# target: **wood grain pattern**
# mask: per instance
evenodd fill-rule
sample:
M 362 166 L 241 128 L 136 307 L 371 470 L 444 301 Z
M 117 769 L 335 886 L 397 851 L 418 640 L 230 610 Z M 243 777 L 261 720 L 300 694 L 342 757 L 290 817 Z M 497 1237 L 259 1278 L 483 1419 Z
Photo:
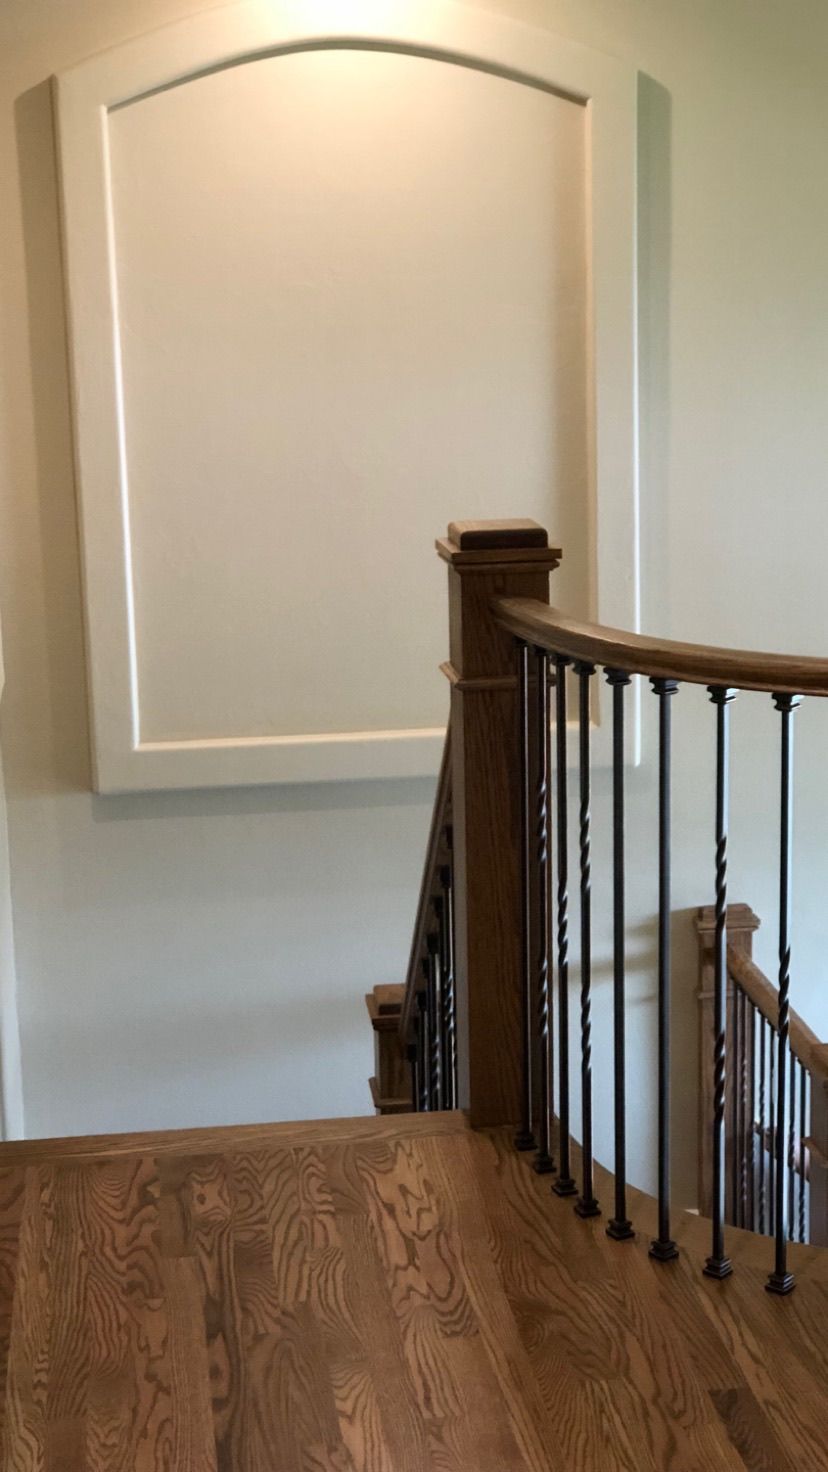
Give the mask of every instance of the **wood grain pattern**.
M 780 1472 L 824 1465 L 828 1354 L 824 1333 L 828 1262 L 820 1249 L 791 1247 L 799 1287 L 789 1300 L 763 1292 L 769 1244 L 742 1231 L 729 1233 L 736 1273 L 722 1284 L 701 1276 L 709 1226 L 691 1215 L 676 1220 L 680 1259 L 664 1267 L 647 1256 L 656 1204 L 631 1190 L 637 1241 L 613 1244 L 600 1221 L 581 1221 L 511 1147 L 508 1129 L 476 1133 L 457 1115 L 365 1120 L 365 1128 L 302 1125 L 206 1132 L 182 1131 L 177 1151 L 168 1136 L 126 1137 L 119 1146 L 50 1142 L 7 1164 L 0 1147 L 0 1367 L 4 1386 L 0 1472 L 488 1472 Z M 598 1169 L 597 1189 L 609 1198 L 611 1179 Z

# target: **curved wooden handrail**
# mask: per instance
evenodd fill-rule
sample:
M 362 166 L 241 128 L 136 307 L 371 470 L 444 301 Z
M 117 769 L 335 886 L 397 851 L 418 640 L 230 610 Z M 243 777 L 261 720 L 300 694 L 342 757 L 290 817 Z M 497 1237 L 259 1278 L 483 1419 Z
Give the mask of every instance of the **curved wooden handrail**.
M 531 644 L 581 661 L 651 677 L 774 693 L 828 696 L 828 659 L 731 649 L 655 638 L 571 618 L 559 610 L 532 599 L 506 598 L 494 600 L 492 605 L 497 622 L 508 631 Z
M 407 1040 L 411 1026 L 415 995 L 422 981 L 420 968 L 428 922 L 429 908 L 440 858 L 440 845 L 448 814 L 451 798 L 451 724 L 450 719 L 447 728 L 425 856 L 404 992 L 399 1028 L 402 1039 Z
M 727 973 L 771 1025 L 776 1029 L 778 1008 L 778 992 L 754 961 L 744 952 L 731 945 L 727 950 Z M 828 1083 L 828 1048 L 796 1013 L 790 1010 L 789 1041 L 792 1053 L 810 1074 L 824 1083 Z

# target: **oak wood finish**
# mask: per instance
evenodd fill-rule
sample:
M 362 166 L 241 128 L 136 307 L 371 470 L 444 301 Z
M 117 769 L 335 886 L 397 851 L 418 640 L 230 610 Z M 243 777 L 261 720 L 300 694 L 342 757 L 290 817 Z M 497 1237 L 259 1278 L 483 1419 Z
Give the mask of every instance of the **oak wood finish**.
M 368 1081 L 375 1110 L 381 1114 L 407 1112 L 411 1109 L 411 1091 L 410 1070 L 405 1056 L 403 1040 L 400 1030 L 400 1021 L 405 989 L 403 985 L 379 984 L 364 998 L 374 1032 L 375 1052 L 375 1075 Z
M 560 549 L 549 547 L 546 531 L 534 523 L 452 523 L 447 538 L 437 542 L 438 553 L 448 563 L 451 707 L 451 774 L 454 847 L 458 1079 L 459 1095 L 475 1126 L 517 1122 L 520 1118 L 521 936 L 519 780 L 515 640 L 492 616 L 493 600 L 519 594 L 542 603 L 549 599 L 549 572 L 560 563 Z
M 793 1248 L 798 1291 L 783 1303 L 762 1292 L 768 1242 L 733 1230 L 734 1278 L 720 1284 L 701 1277 L 708 1225 L 689 1215 L 676 1222 L 682 1257 L 665 1269 L 646 1255 L 656 1204 L 632 1192 L 637 1242 L 613 1244 L 599 1222 L 582 1222 L 512 1148 L 507 1131 L 472 1132 L 461 1115 L 351 1121 L 30 1144 L 0 1148 L 0 1368 L 4 1388 L 0 1448 L 1 1472 L 426 1472 L 758 1472 L 823 1467 L 828 1358 L 823 1329 L 828 1256 L 817 1249 Z M 599 1169 L 599 1190 L 609 1198 L 612 1183 Z
M 653 677 L 665 677 L 689 682 L 777 693 L 828 695 L 828 659 L 739 650 L 654 638 L 571 618 L 558 609 L 527 598 L 500 598 L 494 603 L 494 615 L 504 630 L 532 643 L 582 661 Z
M 699 908 L 695 918 L 698 941 L 698 1047 L 699 1069 L 698 1118 L 698 1203 L 700 1211 L 707 1216 L 712 1213 L 712 1132 L 714 1116 L 714 970 L 715 906 Z M 747 904 L 734 903 L 728 906 L 726 921 L 728 972 L 731 959 L 741 955 L 750 961 L 754 933 L 762 923 Z M 725 1158 L 729 1161 L 733 1149 L 732 1124 L 733 1070 L 729 1067 L 726 1074 L 725 1111 Z M 733 1014 L 733 981 L 728 973 L 726 995 L 726 1014 L 728 1021 L 728 1047 Z M 734 1220 L 730 1175 L 726 1171 L 726 1220 Z

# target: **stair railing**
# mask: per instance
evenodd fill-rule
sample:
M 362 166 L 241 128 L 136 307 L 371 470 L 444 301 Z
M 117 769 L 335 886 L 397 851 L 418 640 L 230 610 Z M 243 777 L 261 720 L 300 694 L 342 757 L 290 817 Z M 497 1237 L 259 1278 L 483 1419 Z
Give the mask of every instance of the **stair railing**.
M 448 724 L 427 845 L 399 1023 L 400 1037 L 410 1066 L 411 1106 L 414 1110 L 452 1109 L 457 1106 L 456 1008 L 454 952 L 454 871 L 452 813 L 451 722 Z
M 562 556 L 533 521 L 454 523 L 436 545 L 449 574 L 451 733 L 447 759 L 451 794 L 453 943 L 451 949 L 457 1070 L 454 1101 L 467 1109 L 473 1126 L 514 1124 L 516 1147 L 533 1151 L 536 1170 L 554 1175 L 553 1191 L 574 1198 L 580 1216 L 598 1216 L 592 1138 L 592 1059 L 591 708 L 600 670 L 611 691 L 614 1147 L 614 1202 L 607 1233 L 622 1241 L 634 1234 L 627 1207 L 626 1145 L 625 726 L 631 680 L 644 677 L 658 706 L 657 968 L 658 1220 L 650 1251 L 655 1260 L 668 1263 L 679 1252 L 671 1231 L 671 837 L 673 709 L 685 684 L 706 686 L 712 704 L 717 756 L 711 786 L 712 997 L 706 1043 L 712 1067 L 712 1092 L 703 1128 L 709 1140 L 710 1252 L 703 1271 L 721 1280 L 733 1272 L 725 1241 L 728 1187 L 737 1213 L 742 1199 L 741 1156 L 734 1166 L 734 1135 L 728 1152 L 726 1110 L 744 1066 L 739 993 L 752 997 L 744 963 L 730 957 L 727 941 L 727 868 L 730 719 L 735 698 L 770 698 L 779 717 L 778 990 L 763 1015 L 772 1026 L 764 1041 L 774 1069 L 772 1114 L 767 1133 L 772 1202 L 768 1217 L 774 1256 L 766 1287 L 784 1296 L 795 1283 L 787 1261 L 792 1202 L 788 1162 L 794 1101 L 803 1059 L 792 1047 L 790 935 L 794 718 L 803 696 L 828 696 L 828 661 L 724 649 L 657 639 L 573 619 L 549 606 L 549 577 Z M 404 1007 L 403 1029 L 418 1107 L 442 1105 L 444 1059 L 432 1059 L 441 975 L 439 924 L 424 927 L 422 894 Z M 569 978 L 571 931 L 568 907 L 577 893 L 580 984 L 580 1179 L 576 1182 L 570 1138 Z M 571 883 L 567 863 L 570 817 L 566 796 L 571 685 L 577 752 L 577 874 Z M 727 978 L 737 986 L 736 1022 L 728 1030 Z M 550 719 L 553 690 L 555 715 L 554 761 Z
M 725 1188 L 725 1222 L 774 1237 L 776 1229 L 777 1130 L 778 992 L 752 958 L 752 936 L 760 922 L 748 905 L 729 905 L 727 913 L 727 975 L 726 1020 L 727 1051 L 730 1062 L 726 1100 L 726 1150 L 729 1166 Z M 828 1246 L 828 1049 L 791 1007 L 787 1049 L 787 1133 L 784 1142 L 784 1190 L 788 1240 Z M 699 939 L 700 1119 L 704 1118 L 713 1087 L 710 1051 L 706 1045 L 713 997 L 712 941 L 715 929 L 715 912 L 709 906 L 700 910 L 695 923 Z M 699 1205 L 705 1215 L 710 1211 L 710 1174 L 705 1132 L 700 1132 Z

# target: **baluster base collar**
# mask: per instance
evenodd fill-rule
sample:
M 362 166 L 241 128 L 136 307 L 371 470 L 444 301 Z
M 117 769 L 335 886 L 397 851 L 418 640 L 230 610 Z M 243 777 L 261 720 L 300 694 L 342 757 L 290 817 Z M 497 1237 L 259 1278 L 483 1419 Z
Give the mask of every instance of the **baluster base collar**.
M 795 1279 L 793 1274 L 789 1272 L 781 1273 L 773 1272 L 769 1276 L 765 1285 L 766 1291 L 783 1296 L 789 1294 L 793 1289 L 795 1285 Z
M 717 1280 L 722 1280 L 731 1275 L 733 1271 L 733 1266 L 731 1261 L 727 1256 L 718 1258 L 710 1256 L 706 1259 L 703 1271 L 705 1275 Z
M 616 1241 L 621 1241 L 632 1240 L 636 1235 L 630 1220 L 613 1218 L 608 1224 L 606 1230 L 606 1235 Z
M 521 1130 L 516 1133 L 514 1139 L 514 1148 L 520 1151 L 527 1151 L 536 1149 L 536 1141 L 532 1131 L 525 1131 Z
M 545 1174 L 554 1172 L 556 1168 L 553 1157 L 546 1152 L 540 1151 L 532 1163 L 532 1167 L 537 1174 Z
M 560 1197 L 568 1197 L 577 1194 L 577 1184 L 573 1178 L 569 1176 L 560 1176 L 557 1181 L 553 1183 L 551 1188 L 554 1193 Z
M 575 1205 L 574 1210 L 578 1216 L 585 1219 L 601 1215 L 601 1208 L 596 1198 L 592 1197 L 588 1198 L 580 1197 Z
M 676 1259 L 679 1255 L 679 1250 L 675 1242 L 671 1240 L 664 1241 L 660 1239 L 656 1239 L 651 1242 L 649 1251 L 649 1255 L 658 1261 L 665 1262 Z

